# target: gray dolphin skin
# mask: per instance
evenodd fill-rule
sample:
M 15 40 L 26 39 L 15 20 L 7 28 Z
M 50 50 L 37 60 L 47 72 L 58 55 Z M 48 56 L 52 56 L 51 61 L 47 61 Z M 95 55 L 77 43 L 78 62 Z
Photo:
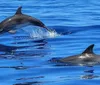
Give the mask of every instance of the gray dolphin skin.
M 45 23 L 43 23 L 39 20 L 28 15 L 23 14 L 21 11 L 22 7 L 20 6 L 17 10 L 15 14 L 12 16 L 4 20 L 0 23 L 0 33 L 9 32 L 14 33 L 16 29 L 17 29 L 21 27 L 27 26 L 28 25 L 32 25 L 41 27 L 47 29 L 48 31 L 52 31 L 51 30 L 47 28 L 44 24 Z
M 87 66 L 92 66 L 96 64 L 96 65 L 100 64 L 100 55 L 95 54 L 93 51 L 94 44 L 93 44 L 89 46 L 85 51 L 78 55 L 75 55 L 67 57 L 60 59 L 58 60 L 61 62 L 65 63 L 69 65 L 74 65 Z

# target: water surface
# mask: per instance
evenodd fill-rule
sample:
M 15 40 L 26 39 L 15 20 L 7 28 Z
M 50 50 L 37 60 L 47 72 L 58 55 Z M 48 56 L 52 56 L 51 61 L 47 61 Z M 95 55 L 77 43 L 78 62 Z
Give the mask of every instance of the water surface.
M 100 73 L 99 68 L 100 70 L 100 66 L 89 67 L 81 66 L 61 66 L 51 62 L 49 60 L 53 58 L 61 58 L 80 53 L 91 44 L 95 44 L 94 51 L 95 53 L 100 54 L 100 23 L 100 4 L 99 0 L 43 0 L 11 0 L 0 0 L 0 21 L 1 21 L 10 16 L 14 15 L 14 14 L 19 6 L 22 6 L 22 12 L 26 14 L 30 15 L 39 19 L 43 22 L 50 28 L 56 31 L 54 32 L 56 33 L 50 34 L 39 29 L 37 31 L 37 27 L 34 27 L 30 26 L 25 28 L 26 30 L 24 31 L 20 29 L 18 30 L 16 34 L 11 34 L 7 33 L 0 35 L 0 85 L 68 85 L 66 84 L 71 85 L 77 84 L 78 85 L 82 84 L 87 85 L 91 84 L 92 85 L 99 85 Z

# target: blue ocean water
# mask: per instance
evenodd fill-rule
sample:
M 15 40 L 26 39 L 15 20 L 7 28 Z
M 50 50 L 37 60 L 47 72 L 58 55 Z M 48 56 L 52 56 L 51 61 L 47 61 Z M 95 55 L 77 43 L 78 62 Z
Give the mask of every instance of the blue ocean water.
M 10 16 L 14 15 L 14 14 L 19 6 L 22 6 L 22 13 L 27 14 L 39 19 L 44 23 L 45 23 L 48 28 L 55 30 L 55 32 L 50 34 L 48 33 L 31 26 L 25 28 L 26 31 L 19 29 L 16 34 L 5 33 L 0 35 L 0 85 L 75 85 L 73 84 L 82 85 L 99 85 L 100 81 L 99 82 L 100 76 L 100 70 L 99 72 L 100 66 L 98 65 L 97 67 L 96 65 L 92 67 L 80 66 L 68 66 L 56 65 L 56 64 L 49 61 L 53 58 L 61 58 L 76 54 L 80 54 L 86 48 L 91 44 L 95 44 L 94 51 L 96 54 L 100 54 L 100 35 L 100 1 L 98 0 L 43 0 L 0 0 L 0 21 L 1 21 Z

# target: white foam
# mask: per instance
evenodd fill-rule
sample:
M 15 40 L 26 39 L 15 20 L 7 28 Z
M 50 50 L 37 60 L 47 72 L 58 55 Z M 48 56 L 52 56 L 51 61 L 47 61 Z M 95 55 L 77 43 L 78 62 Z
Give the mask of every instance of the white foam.
M 54 30 L 50 31 L 52 32 L 41 30 L 43 29 L 39 29 L 35 30 L 34 29 L 30 32 L 29 33 L 32 38 L 53 38 L 59 36 L 61 35 L 59 34 Z
M 47 32 L 47 37 L 52 38 L 59 36 L 61 35 L 59 34 L 54 30 L 50 31 L 52 32 Z

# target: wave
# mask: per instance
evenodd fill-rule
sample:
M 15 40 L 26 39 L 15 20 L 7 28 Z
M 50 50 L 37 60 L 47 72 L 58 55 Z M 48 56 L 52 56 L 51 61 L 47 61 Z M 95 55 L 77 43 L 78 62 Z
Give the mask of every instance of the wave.
M 88 30 L 96 30 L 100 29 L 100 25 L 93 25 L 89 26 L 74 26 L 76 27 L 72 26 L 49 26 L 49 28 L 51 28 L 55 29 L 58 34 L 63 34 L 61 35 L 65 34 L 66 34 L 66 35 L 71 33 L 75 33 Z

